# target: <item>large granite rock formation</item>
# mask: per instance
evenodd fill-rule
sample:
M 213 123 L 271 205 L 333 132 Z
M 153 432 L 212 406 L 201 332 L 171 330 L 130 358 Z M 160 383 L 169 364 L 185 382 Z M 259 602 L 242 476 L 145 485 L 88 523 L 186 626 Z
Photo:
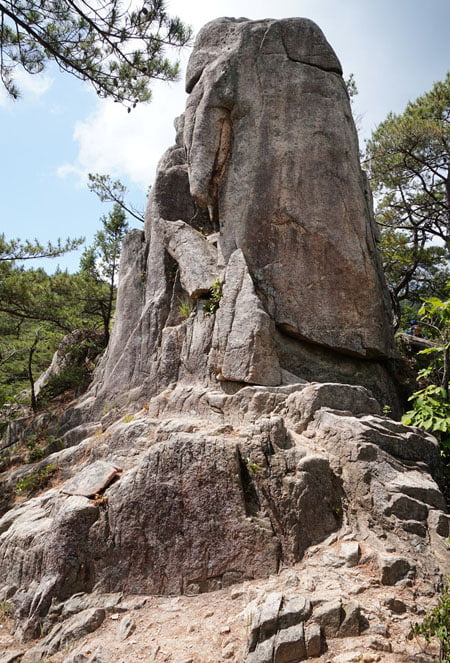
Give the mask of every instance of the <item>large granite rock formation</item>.
M 188 99 L 185 116 L 177 119 L 177 141 L 160 162 L 143 233 L 134 232 L 124 246 L 116 325 L 105 362 L 102 390 L 97 394 L 98 402 L 119 398 L 126 383 L 147 398 L 173 382 L 184 380 L 213 384 L 217 379 L 239 383 L 277 385 L 290 381 L 284 371 L 303 379 L 335 380 L 366 385 L 389 404 L 395 403 L 395 395 L 385 366 L 393 351 L 388 297 L 376 248 L 377 235 L 367 185 L 358 161 L 358 144 L 340 64 L 319 28 L 307 19 L 253 22 L 242 19 L 221 19 L 208 24 L 198 36 L 187 72 Z M 215 319 L 206 320 L 203 303 L 216 279 L 224 284 L 222 304 Z M 192 299 L 193 315 L 186 321 L 180 320 L 179 303 L 185 298 Z
M 376 250 L 376 234 L 367 187 L 358 162 L 357 140 L 338 60 L 318 27 L 306 19 L 256 21 L 221 19 L 207 25 L 199 35 L 188 67 L 186 116 L 177 120 L 177 142 L 162 158 L 149 203 L 144 231 L 133 230 L 124 241 L 115 325 L 106 351 L 87 397 L 64 411 L 11 425 L 2 446 L 13 468 L 0 474 L 3 516 L 0 520 L 0 599 L 14 597 L 17 633 L 23 640 L 48 631 L 48 636 L 23 659 L 36 662 L 104 618 L 107 600 L 115 608 L 118 594 L 94 603 L 77 592 L 196 594 L 263 577 L 300 562 L 306 575 L 310 558 L 319 556 L 326 600 L 311 596 L 317 583 L 304 582 L 309 598 L 276 595 L 258 608 L 249 637 L 248 662 L 297 660 L 321 654 L 322 639 L 359 637 L 376 587 L 395 585 L 431 589 L 450 568 L 445 538 L 449 533 L 449 518 L 439 484 L 439 450 L 436 439 L 382 416 L 382 405 L 398 406 L 388 367 L 392 349 L 388 300 Z M 35 463 L 18 465 L 14 450 L 39 426 L 58 438 L 59 449 Z M 41 487 L 15 504 L 17 486 L 29 486 L 37 476 Z M 358 589 L 358 605 L 345 591 L 371 570 L 371 581 Z

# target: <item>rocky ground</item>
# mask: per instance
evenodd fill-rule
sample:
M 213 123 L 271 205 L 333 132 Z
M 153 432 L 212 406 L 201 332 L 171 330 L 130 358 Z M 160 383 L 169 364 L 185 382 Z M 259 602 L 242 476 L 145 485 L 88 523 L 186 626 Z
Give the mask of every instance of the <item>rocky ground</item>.
M 423 619 L 424 612 L 435 604 L 435 588 L 426 582 L 406 582 L 394 588 L 380 585 L 379 570 L 364 558 L 371 557 L 361 541 L 362 555 L 358 564 L 351 567 L 352 560 L 338 557 L 338 547 L 333 538 L 309 551 L 304 561 L 267 579 L 247 582 L 207 594 L 171 597 L 102 595 L 97 600 L 98 605 L 110 604 L 98 629 L 74 642 L 69 635 L 60 652 L 36 660 L 31 653 L 42 641 L 32 641 L 25 647 L 10 634 L 12 622 L 6 618 L 2 620 L 0 634 L 0 662 L 41 660 L 50 663 L 107 663 L 154 662 L 195 663 L 240 662 L 245 660 L 257 608 L 274 594 L 282 593 L 284 597 L 309 598 L 316 613 L 320 607 L 329 606 L 337 600 L 357 603 L 360 607 L 359 634 L 328 638 L 322 654 L 308 660 L 339 663 L 384 661 L 388 663 L 430 663 L 438 660 L 436 648 L 410 635 L 410 625 Z M 333 557 L 335 566 L 329 564 Z M 324 558 L 329 560 L 324 567 Z

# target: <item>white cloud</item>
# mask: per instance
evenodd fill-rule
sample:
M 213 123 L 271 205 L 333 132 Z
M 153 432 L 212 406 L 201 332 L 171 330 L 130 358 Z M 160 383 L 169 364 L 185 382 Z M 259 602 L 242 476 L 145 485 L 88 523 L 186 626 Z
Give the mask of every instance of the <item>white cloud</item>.
M 14 74 L 14 81 L 21 95 L 21 100 L 34 102 L 46 94 L 52 85 L 53 79 L 49 76 L 45 74 L 28 74 L 23 70 L 18 69 Z M 2 84 L 0 87 L 0 106 L 6 107 L 11 106 L 15 103 L 8 94 Z
M 173 126 L 173 119 L 184 110 L 185 96 L 182 81 L 175 84 L 156 82 L 153 87 L 154 100 L 149 104 L 138 106 L 128 114 L 124 107 L 109 100 L 99 100 L 94 111 L 84 120 L 75 123 L 73 137 L 78 146 L 78 155 L 72 163 L 64 163 L 58 169 L 58 175 L 62 177 L 76 177 L 79 183 L 85 183 L 88 172 L 106 174 L 120 178 L 127 177 L 134 183 L 146 189 L 153 179 L 157 164 L 164 151 L 175 142 L 175 132 Z

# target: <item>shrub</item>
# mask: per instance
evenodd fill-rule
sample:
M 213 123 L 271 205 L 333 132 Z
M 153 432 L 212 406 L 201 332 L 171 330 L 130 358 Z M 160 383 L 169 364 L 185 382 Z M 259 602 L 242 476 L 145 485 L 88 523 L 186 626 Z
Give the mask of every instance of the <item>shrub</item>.
M 12 603 L 9 601 L 0 601 L 0 623 L 11 617 L 13 613 Z
M 203 308 L 205 315 L 211 316 L 215 314 L 218 309 L 223 295 L 222 292 L 222 283 L 219 278 L 214 281 L 211 287 L 208 301 L 204 304 Z
M 46 454 L 46 450 L 36 445 L 37 442 L 31 441 L 26 444 L 28 450 L 28 455 L 26 461 L 28 463 L 32 463 L 43 458 Z
M 78 393 L 83 392 L 87 387 L 91 379 L 91 373 L 86 365 L 69 364 L 59 373 L 52 376 L 47 383 L 42 389 L 38 397 L 38 401 L 40 405 L 44 405 L 49 401 L 68 390 L 73 389 Z
M 29 494 L 45 486 L 58 469 L 57 465 L 49 464 L 44 467 L 39 467 L 30 475 L 21 479 L 17 482 L 15 491 L 17 495 L 25 494 Z
M 182 298 L 184 299 L 178 298 L 178 310 L 180 314 L 183 319 L 187 319 L 191 314 L 193 309 L 193 306 L 191 300 L 187 297 Z
M 428 644 L 436 637 L 440 645 L 440 663 L 450 663 L 450 600 L 449 585 L 447 584 L 443 590 L 442 594 L 439 598 L 438 603 L 435 608 L 428 612 L 423 620 L 422 624 L 414 624 L 412 631 L 415 635 L 419 635 L 424 637 Z

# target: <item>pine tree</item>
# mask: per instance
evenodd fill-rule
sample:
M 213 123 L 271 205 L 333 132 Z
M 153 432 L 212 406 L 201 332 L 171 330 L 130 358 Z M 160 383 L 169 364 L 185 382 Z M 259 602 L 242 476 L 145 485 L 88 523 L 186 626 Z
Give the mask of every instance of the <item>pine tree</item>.
M 82 257 L 80 274 L 84 277 L 83 298 L 85 302 L 84 312 L 90 316 L 101 316 L 104 333 L 104 341 L 105 347 L 109 340 L 111 322 L 114 308 L 119 263 L 122 241 L 129 228 L 124 211 L 117 202 L 109 215 L 101 218 L 103 228 L 96 233 L 93 245 L 85 250 Z
M 135 10 L 125 9 L 120 0 L 108 0 L 92 3 L 82 0 L 75 2 L 69 0 L 0 0 L 0 77 L 9 94 L 14 98 L 19 97 L 19 91 L 14 82 L 14 72 L 19 65 L 28 73 L 33 74 L 41 72 L 49 61 L 55 61 L 60 69 L 91 83 L 99 95 L 127 104 L 129 109 L 142 101 L 147 101 L 152 97 L 149 85 L 152 79 L 175 80 L 178 74 L 178 63 L 172 64 L 164 55 L 165 49 L 172 46 L 179 47 L 187 44 L 192 32 L 177 18 L 169 18 L 163 0 L 143 0 Z

